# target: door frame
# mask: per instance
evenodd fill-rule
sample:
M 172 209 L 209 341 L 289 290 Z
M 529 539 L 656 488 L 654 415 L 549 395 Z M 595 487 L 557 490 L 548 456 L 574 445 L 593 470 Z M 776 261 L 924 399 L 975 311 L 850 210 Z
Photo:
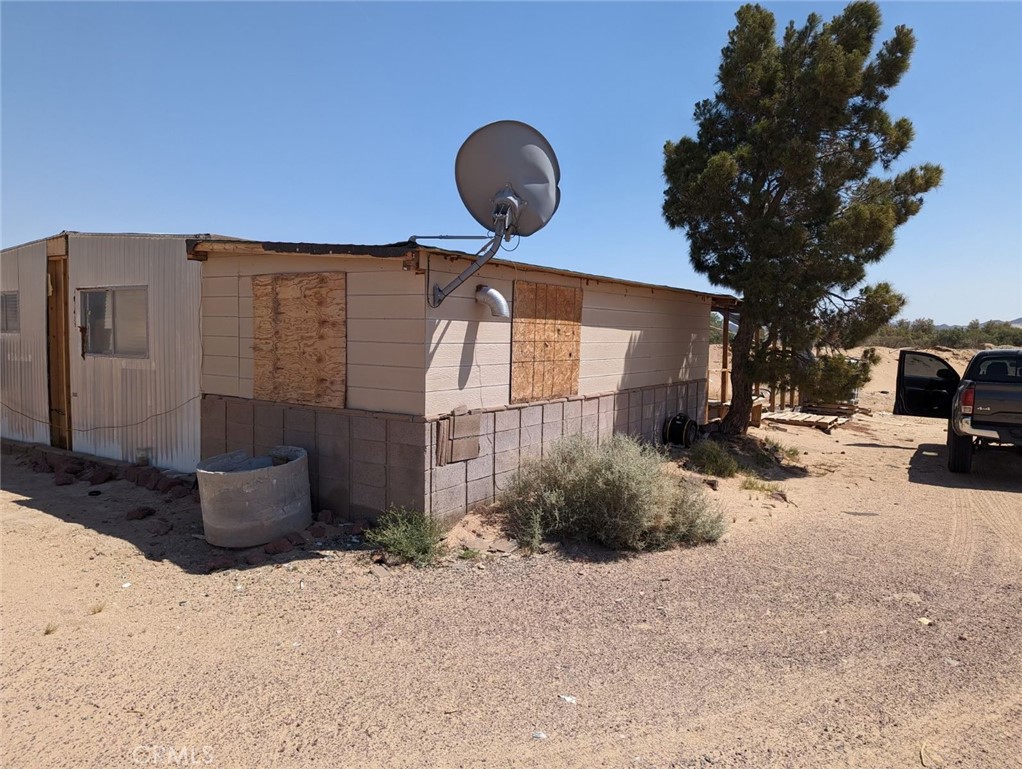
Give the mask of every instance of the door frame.
M 47 240 L 47 370 L 49 405 L 50 442 L 52 446 L 69 450 L 73 449 L 71 406 L 69 337 L 69 310 L 70 294 L 68 276 L 68 239 L 66 234 Z

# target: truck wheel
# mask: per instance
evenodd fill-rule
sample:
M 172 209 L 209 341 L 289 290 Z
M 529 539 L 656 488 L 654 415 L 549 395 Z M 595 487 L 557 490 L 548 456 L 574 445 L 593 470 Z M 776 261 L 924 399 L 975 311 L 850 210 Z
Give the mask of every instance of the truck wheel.
M 948 461 L 948 467 L 951 472 L 958 473 L 970 473 L 973 455 L 973 440 L 971 436 L 957 436 L 949 422 L 947 433 Z

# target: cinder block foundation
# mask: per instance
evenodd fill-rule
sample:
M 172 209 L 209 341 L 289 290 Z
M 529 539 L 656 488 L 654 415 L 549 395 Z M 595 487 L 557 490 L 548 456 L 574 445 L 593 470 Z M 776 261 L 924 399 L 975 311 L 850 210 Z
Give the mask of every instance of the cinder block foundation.
M 444 415 L 430 418 L 357 410 L 304 407 L 207 394 L 202 399 L 202 458 L 241 449 L 258 455 L 279 444 L 297 445 L 307 450 L 314 509 L 331 509 L 339 520 L 372 521 L 391 504 L 428 511 L 450 525 L 457 521 L 466 511 L 492 501 L 525 459 L 542 457 L 562 436 L 582 434 L 600 443 L 618 432 L 659 444 L 664 420 L 680 411 L 705 420 L 707 380 L 695 381 L 481 411 L 476 425 L 475 412 L 462 419 L 457 429 L 458 450 L 450 456 L 460 457 L 465 451 L 464 424 L 478 434 L 468 438 L 472 456 L 451 462 L 438 447 Z

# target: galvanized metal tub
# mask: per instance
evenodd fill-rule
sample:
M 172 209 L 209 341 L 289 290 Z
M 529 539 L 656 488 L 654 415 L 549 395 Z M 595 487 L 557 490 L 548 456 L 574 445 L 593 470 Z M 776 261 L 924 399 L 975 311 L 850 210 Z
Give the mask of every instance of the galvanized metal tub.
M 265 456 L 253 457 L 245 451 L 236 451 L 207 458 L 198 464 L 196 472 L 200 496 L 205 539 L 212 545 L 230 548 L 244 548 L 265 544 L 287 533 L 304 529 L 312 522 L 312 514 L 307 452 L 300 447 L 276 446 Z

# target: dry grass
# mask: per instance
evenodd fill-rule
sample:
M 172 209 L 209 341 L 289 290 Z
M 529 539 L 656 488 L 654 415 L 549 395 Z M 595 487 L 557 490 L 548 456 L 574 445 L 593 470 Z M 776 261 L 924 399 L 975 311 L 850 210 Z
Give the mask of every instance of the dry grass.
M 44 629 L 44 635 L 50 635 L 56 632 L 58 626 L 52 622 L 48 623 Z
M 780 490 L 780 484 L 774 483 L 766 482 L 754 477 L 744 477 L 741 483 L 741 489 L 755 491 L 765 493 L 772 493 Z
M 100 613 L 105 609 L 105 602 L 101 601 L 95 603 L 90 607 L 89 612 L 92 616 Z

